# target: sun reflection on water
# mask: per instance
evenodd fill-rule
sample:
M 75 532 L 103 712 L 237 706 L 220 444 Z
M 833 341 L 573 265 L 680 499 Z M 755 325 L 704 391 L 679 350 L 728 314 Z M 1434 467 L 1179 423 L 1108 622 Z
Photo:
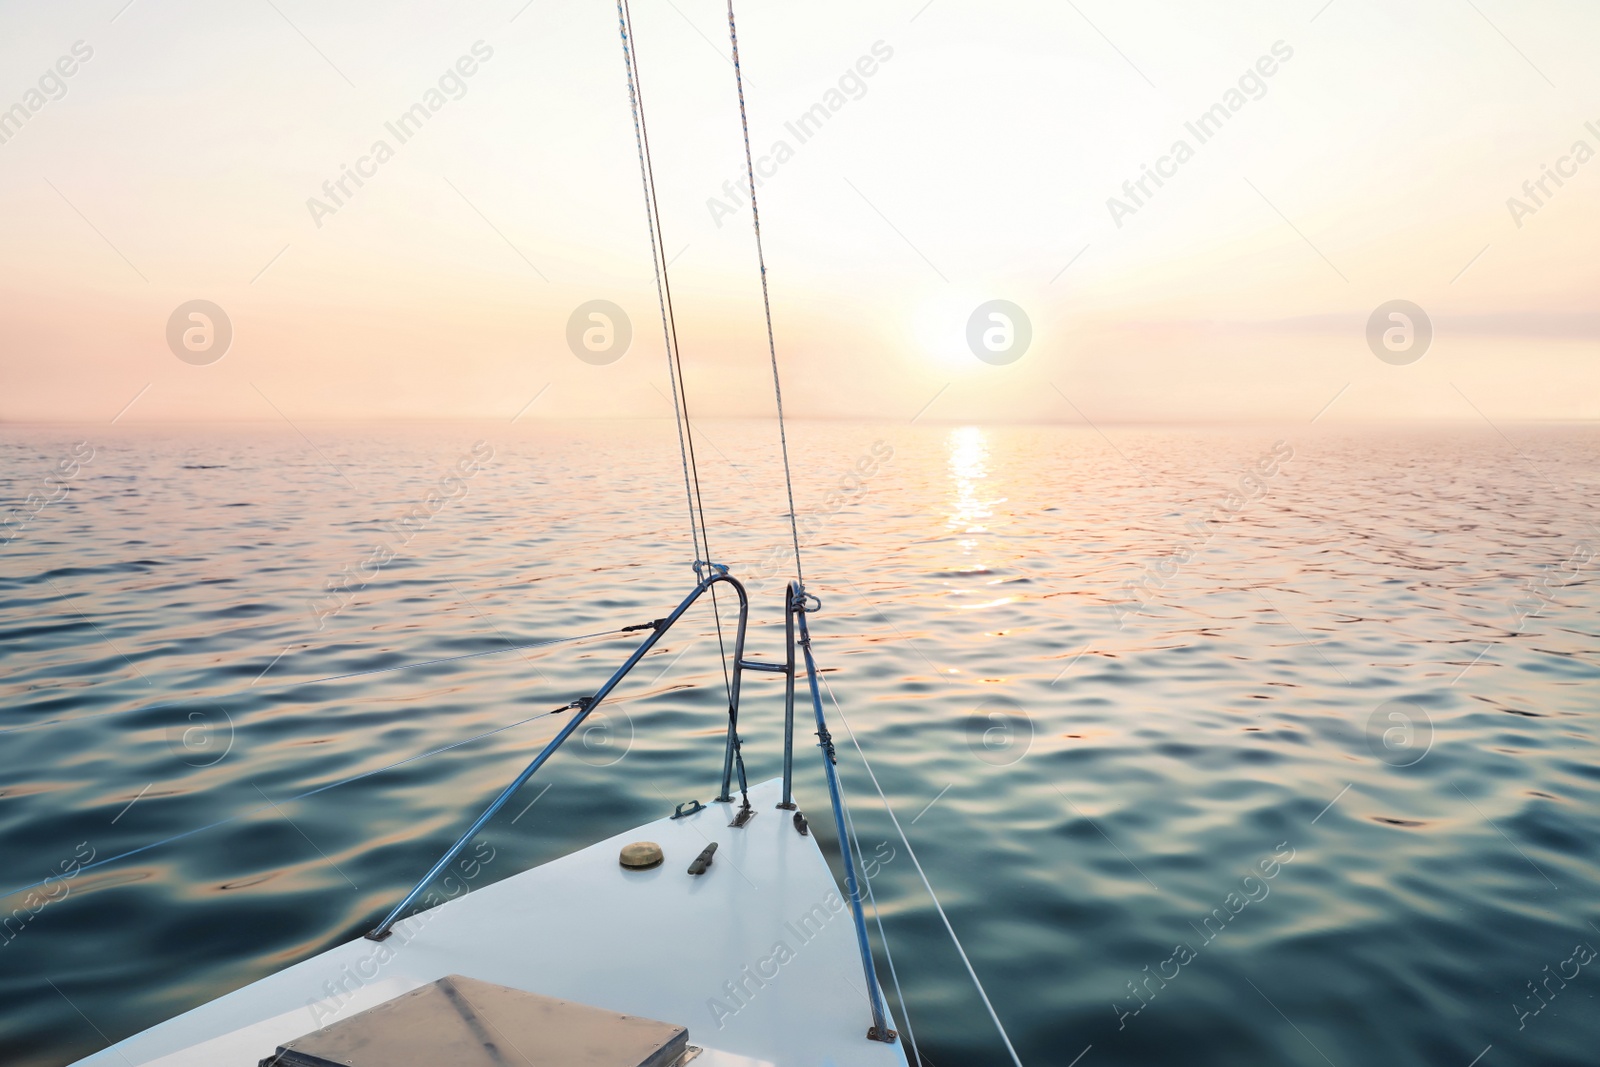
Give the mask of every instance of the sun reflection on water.
M 970 534 L 979 534 L 989 532 L 985 521 L 992 518 L 994 501 L 979 495 L 989 475 L 987 439 L 982 429 L 973 425 L 952 429 L 949 439 L 949 468 L 953 484 L 952 512 L 948 524 L 951 529 Z M 970 554 L 977 544 L 975 538 L 963 538 L 960 543 L 965 553 Z
M 950 564 L 952 570 L 967 574 L 988 574 L 992 562 L 983 555 L 991 546 L 987 537 L 996 521 L 998 506 L 1006 502 L 1006 497 L 997 495 L 993 480 L 989 440 L 984 430 L 973 425 L 953 429 L 948 436 L 948 468 L 951 480 L 950 511 L 946 527 L 959 535 L 960 557 Z M 995 606 L 1013 599 L 1005 597 L 980 604 L 962 604 L 963 609 Z M 958 596 L 978 594 L 978 590 L 951 588 Z M 984 585 L 995 584 L 996 579 Z

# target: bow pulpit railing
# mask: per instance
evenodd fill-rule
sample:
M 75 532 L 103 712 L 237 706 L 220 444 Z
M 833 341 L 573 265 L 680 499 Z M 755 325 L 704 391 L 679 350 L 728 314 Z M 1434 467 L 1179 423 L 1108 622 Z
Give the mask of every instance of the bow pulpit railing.
M 852 840 L 847 828 L 834 748 L 824 717 L 806 615 L 814 602 L 797 581 L 790 583 L 785 596 L 787 655 L 782 664 L 748 659 L 744 655 L 749 608 L 747 591 L 739 581 L 719 568 L 704 576 L 668 616 L 640 626 L 651 631 L 626 660 L 592 696 L 578 698 L 566 706 L 576 713 L 459 837 L 402 900 L 365 937 L 378 942 L 390 937 L 393 927 L 426 889 L 582 724 L 682 616 L 703 594 L 720 582 L 731 586 L 737 594 L 739 614 L 734 641 L 733 669 L 728 690 L 728 721 L 720 802 L 733 803 L 732 787 L 737 776 L 741 807 L 730 825 L 742 829 L 752 816 L 738 724 L 742 674 L 746 670 L 785 674 L 784 757 L 781 808 L 793 810 L 793 746 L 797 645 L 802 654 L 837 834 L 856 936 L 871 1005 L 872 1023 L 866 1035 L 872 1040 L 893 1042 L 897 1035 L 889 1026 L 868 938 Z

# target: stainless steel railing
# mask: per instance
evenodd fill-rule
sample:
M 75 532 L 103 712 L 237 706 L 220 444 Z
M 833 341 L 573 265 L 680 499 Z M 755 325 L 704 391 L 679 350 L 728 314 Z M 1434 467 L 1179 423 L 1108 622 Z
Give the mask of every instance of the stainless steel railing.
M 798 581 L 789 583 L 785 606 L 787 653 L 783 664 L 746 659 L 744 652 L 749 610 L 747 591 L 739 581 L 719 569 L 702 579 L 669 615 L 650 624 L 651 632 L 593 696 L 580 698 L 568 705 L 577 712 L 438 860 L 407 895 L 365 937 L 379 942 L 390 936 L 394 924 L 418 898 L 430 882 L 441 873 L 634 668 L 667 631 L 712 586 L 720 582 L 730 584 L 738 594 L 739 614 L 734 643 L 734 667 L 729 686 L 729 716 L 720 801 L 730 802 L 733 777 L 737 773 L 744 810 L 748 813 L 749 803 L 738 726 L 742 674 L 746 669 L 786 675 L 782 808 L 793 810 L 793 741 L 797 643 L 802 652 L 842 859 L 857 939 L 870 1000 L 873 1023 L 866 1036 L 874 1040 L 892 1042 L 897 1035 L 887 1025 L 884 1005 L 867 934 L 851 838 L 847 831 L 833 743 L 826 725 L 806 618 L 809 598 Z

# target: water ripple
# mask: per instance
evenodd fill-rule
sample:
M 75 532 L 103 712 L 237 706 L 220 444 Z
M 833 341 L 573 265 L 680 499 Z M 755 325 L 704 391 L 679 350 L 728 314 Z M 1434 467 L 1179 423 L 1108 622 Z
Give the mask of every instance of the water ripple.
M 1600 667 L 1593 561 L 1600 437 L 1586 429 L 1512 429 L 1518 452 L 1492 431 L 1218 431 L 1109 428 L 1117 449 L 1089 430 L 825 424 L 792 427 L 808 574 L 826 609 L 812 620 L 818 660 L 1025 1063 L 1113 1063 L 1469 1064 L 1589 1064 L 1600 1035 L 1588 970 L 1535 1016 L 1529 990 L 1581 943 L 1600 944 L 1600 774 L 1592 698 Z M 115 1039 L 350 937 L 377 919 L 564 720 L 549 709 L 593 691 L 634 644 L 631 635 L 552 643 L 665 615 L 691 578 L 671 423 L 620 426 L 306 428 L 347 481 L 290 430 L 0 429 L 0 500 L 14 502 L 87 432 L 96 461 L 0 549 L 0 835 L 7 897 L 0 937 L 0 1061 L 59 1064 L 104 1044 L 45 977 Z M 489 825 L 495 880 L 712 793 L 720 771 L 723 682 L 711 612 L 697 608 L 649 655 L 597 720 Z M 931 1063 L 999 1063 L 999 1041 L 851 745 L 839 763 L 918 1037 Z M 752 655 L 778 658 L 787 530 L 772 426 L 718 423 L 704 490 L 719 556 L 752 584 Z M 742 721 L 753 779 L 780 772 L 781 683 L 750 678 Z M 424 523 L 402 521 L 477 438 L 490 438 L 495 458 Z M 1206 521 L 1279 437 L 1295 451 L 1234 514 Z M 797 743 L 798 795 L 816 810 L 827 796 L 807 728 Z M 397 550 L 374 572 L 374 545 Z

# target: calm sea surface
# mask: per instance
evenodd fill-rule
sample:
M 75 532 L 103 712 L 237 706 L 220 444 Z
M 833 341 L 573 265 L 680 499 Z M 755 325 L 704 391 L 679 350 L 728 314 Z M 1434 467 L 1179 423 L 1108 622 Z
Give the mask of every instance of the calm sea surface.
M 830 706 L 848 792 L 916 1039 L 936 1067 L 1006 1062 L 1002 1044 L 855 747 L 852 730 L 1023 1061 L 1031 1065 L 1436 1065 L 1594 1065 L 1600 1056 L 1600 749 L 1596 749 L 1600 659 L 1600 431 L 1571 428 L 1185 430 L 812 424 L 791 427 L 818 657 L 851 729 Z M 597 687 L 635 643 L 625 634 L 519 649 L 663 616 L 691 585 L 684 498 L 670 422 L 272 428 L 0 427 L 0 615 L 0 968 L 0 1063 L 58 1065 L 358 934 L 394 902 L 562 721 L 547 711 Z M 722 671 L 709 607 L 670 633 L 596 720 L 488 828 L 496 880 L 712 794 L 721 765 Z M 751 653 L 781 656 L 784 507 L 772 424 L 711 422 L 698 440 L 714 554 L 753 585 Z M 753 778 L 780 768 L 781 682 L 757 675 L 743 713 Z M 820 817 L 827 804 L 816 749 L 800 745 L 800 801 Z

